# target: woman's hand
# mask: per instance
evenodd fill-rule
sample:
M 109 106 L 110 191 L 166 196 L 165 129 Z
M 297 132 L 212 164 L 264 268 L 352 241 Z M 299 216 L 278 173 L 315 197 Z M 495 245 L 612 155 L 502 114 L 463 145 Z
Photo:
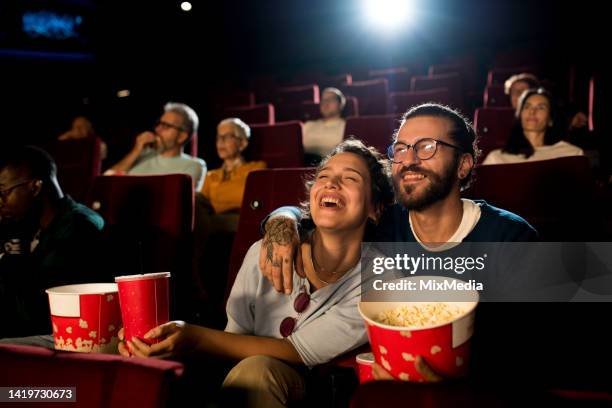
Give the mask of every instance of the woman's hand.
M 163 338 L 161 342 L 149 345 L 137 337 L 133 337 L 124 343 L 124 334 L 123 327 L 119 332 L 120 343 L 118 348 L 121 355 L 130 356 L 126 343 L 131 351 L 131 355 L 138 357 L 145 357 L 168 358 L 180 356 L 194 349 L 199 338 L 198 333 L 197 326 L 190 325 L 182 321 L 172 321 L 159 326 L 152 329 L 144 335 L 144 339 L 156 339 Z
M 444 378 L 434 372 L 432 368 L 428 365 L 423 357 L 417 355 L 415 362 L 415 367 L 417 371 L 423 376 L 426 382 L 431 382 L 435 383 L 440 382 L 444 380 Z M 388 371 L 376 363 L 372 363 L 372 374 L 375 380 L 396 380 Z

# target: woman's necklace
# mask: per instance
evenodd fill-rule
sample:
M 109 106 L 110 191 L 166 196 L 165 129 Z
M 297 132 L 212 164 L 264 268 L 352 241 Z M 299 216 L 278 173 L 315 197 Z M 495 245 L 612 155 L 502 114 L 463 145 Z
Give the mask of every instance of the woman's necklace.
M 310 237 L 310 247 L 311 245 L 310 258 L 312 267 L 318 280 L 327 285 L 331 284 L 336 282 L 338 280 L 331 282 L 327 281 L 321 278 L 319 271 L 327 273 L 324 268 L 320 267 L 317 262 L 314 254 L 315 250 L 314 237 L 314 231 Z M 334 277 L 339 273 L 338 271 L 328 272 Z M 343 276 L 346 272 L 352 268 L 352 267 L 343 272 L 339 275 Z

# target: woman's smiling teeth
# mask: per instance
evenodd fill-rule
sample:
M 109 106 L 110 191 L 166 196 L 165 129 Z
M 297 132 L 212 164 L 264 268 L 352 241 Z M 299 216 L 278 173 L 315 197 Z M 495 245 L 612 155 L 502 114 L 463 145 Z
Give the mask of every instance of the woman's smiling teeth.
M 343 208 L 344 204 L 339 198 L 335 197 L 327 196 L 323 196 L 320 201 L 320 207 L 324 207 L 329 208 L 333 207 L 338 208 Z

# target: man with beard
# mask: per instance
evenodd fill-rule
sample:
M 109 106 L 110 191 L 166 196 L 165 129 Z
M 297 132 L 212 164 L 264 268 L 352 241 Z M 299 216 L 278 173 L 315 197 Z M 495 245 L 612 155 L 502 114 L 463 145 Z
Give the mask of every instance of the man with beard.
M 404 114 L 400 127 L 387 153 L 392 163 L 391 168 L 397 203 L 390 207 L 379 226 L 378 242 L 417 242 L 430 246 L 463 242 L 483 242 L 532 241 L 538 239 L 535 230 L 524 220 L 515 214 L 492 206 L 481 200 L 461 199 L 460 192 L 469 186 L 474 165 L 479 152 L 476 142 L 476 135 L 470 123 L 454 110 L 437 104 L 425 104 L 413 108 Z
M 0 252 L 0 308 L 3 318 L 0 328 L 0 338 L 49 333 L 51 329 L 48 301 L 45 289 L 60 285 L 95 281 L 100 278 L 94 271 L 95 261 L 104 221 L 98 214 L 64 195 L 56 177 L 56 164 L 47 152 L 35 147 L 27 146 L 4 151 L 0 160 L 0 237 L 5 241 Z
M 143 175 L 181 173 L 191 175 L 195 192 L 199 191 L 206 176 L 206 164 L 202 159 L 188 155 L 182 151 L 186 143 L 197 134 L 199 120 L 195 111 L 185 104 L 169 102 L 164 107 L 164 113 L 157 122 L 153 131 L 146 131 L 139 134 L 132 149 L 123 159 L 106 171 L 104 175 L 122 174 Z

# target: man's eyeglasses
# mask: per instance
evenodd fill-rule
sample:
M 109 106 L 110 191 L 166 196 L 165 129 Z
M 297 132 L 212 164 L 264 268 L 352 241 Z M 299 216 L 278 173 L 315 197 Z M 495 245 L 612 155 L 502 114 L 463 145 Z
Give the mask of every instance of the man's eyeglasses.
M 0 190 L 0 199 L 4 202 L 5 202 L 12 192 L 13 190 L 30 182 L 32 180 L 28 180 L 16 184 L 12 186 L 2 190 Z
M 310 302 L 310 297 L 308 293 L 307 294 L 303 285 L 301 291 L 294 301 L 294 309 L 298 314 L 298 318 L 291 317 L 287 317 L 283 319 L 280 325 L 280 334 L 285 338 L 292 334 L 295 328 L 298 319 L 300 314 L 306 310 Z
M 180 131 L 185 131 L 185 128 L 184 128 L 180 126 L 169 123 L 164 121 L 159 120 L 155 123 L 155 127 L 161 127 L 165 129 L 174 129 Z
M 401 163 L 408 159 L 409 149 L 412 147 L 418 159 L 423 160 L 431 159 L 436 153 L 438 144 L 450 147 L 458 150 L 462 150 L 461 148 L 443 141 L 431 138 L 419 139 L 415 144 L 408 144 L 401 142 L 397 142 L 388 147 L 387 152 L 389 159 L 395 163 Z

